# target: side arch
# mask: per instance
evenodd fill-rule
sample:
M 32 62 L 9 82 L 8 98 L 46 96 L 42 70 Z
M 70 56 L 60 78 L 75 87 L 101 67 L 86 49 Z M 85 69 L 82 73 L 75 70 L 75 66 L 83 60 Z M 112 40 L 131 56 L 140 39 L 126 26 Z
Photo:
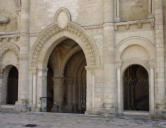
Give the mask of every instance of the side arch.
M 147 52 L 150 58 L 148 59 L 153 60 L 155 57 L 155 47 L 151 41 L 145 38 L 141 37 L 130 37 L 125 39 L 121 41 L 120 41 L 116 47 L 116 60 L 119 61 L 121 60 L 121 56 L 124 50 L 133 45 L 136 45 L 141 47 L 145 49 Z
M 144 70 L 145 68 L 148 73 L 149 76 L 150 74 L 150 72 L 149 67 L 146 62 L 140 62 L 140 60 L 137 61 L 133 62 L 131 62 L 123 64 L 122 69 L 121 67 L 122 76 L 122 78 L 124 74 L 127 69 L 128 68 L 133 65 L 138 65 L 144 68 Z
M 15 103 L 18 99 L 18 78 L 19 72 L 18 67 L 14 66 L 16 65 L 11 64 L 9 65 L 7 65 L 3 67 L 2 72 L 2 83 L 0 93 L 0 104 L 4 105 L 6 104 L 10 104 L 14 105 Z M 9 81 L 10 74 L 11 76 L 11 71 L 13 72 L 12 74 L 14 73 L 14 76 L 13 76 L 12 75 L 12 79 L 10 79 Z M 9 83 L 10 85 L 10 94 L 9 91 Z M 11 102 L 10 103 L 8 102 L 9 100 L 9 98 Z M 13 79 L 14 78 L 13 77 L 16 78 L 17 79 Z M 14 72 L 13 71 L 14 68 Z M 14 85 L 14 89 L 13 87 Z M 11 80 L 13 81 L 10 81 Z
M 155 64 L 155 60 L 156 52 L 154 44 L 149 40 L 145 38 L 141 37 L 129 37 L 119 42 L 116 47 L 116 53 L 117 71 L 117 76 L 118 92 L 118 96 L 117 94 L 119 104 L 118 105 L 118 111 L 119 113 L 123 113 L 124 111 L 124 107 L 123 109 L 124 104 L 123 97 L 123 81 L 122 79 L 124 75 L 125 70 L 129 67 L 133 65 L 139 65 L 143 67 L 148 73 L 149 77 L 149 93 L 150 91 L 149 98 L 149 111 L 150 113 L 154 113 L 154 77 L 155 79 L 154 74 L 155 70 L 154 66 Z
M 9 43 L 4 43 L 6 44 L 2 44 L 1 47 L 0 55 L 1 69 L 3 70 L 6 66 L 11 65 L 15 66 L 18 70 L 19 65 L 18 67 L 19 63 L 19 51 L 20 51 L 19 47 L 15 44 Z M 13 52 L 15 57 L 16 57 L 17 61 L 18 62 L 11 62 L 3 64 L 2 63 L 2 62 L 4 55 L 8 52 Z

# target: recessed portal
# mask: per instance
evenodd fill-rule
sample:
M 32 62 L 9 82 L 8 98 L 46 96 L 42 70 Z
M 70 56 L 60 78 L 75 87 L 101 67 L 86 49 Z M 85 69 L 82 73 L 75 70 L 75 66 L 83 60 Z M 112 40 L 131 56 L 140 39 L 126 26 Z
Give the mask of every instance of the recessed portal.
M 145 111 L 149 111 L 149 82 L 148 73 L 145 68 L 139 65 L 133 65 L 129 67 L 128 67 L 125 72 L 123 77 L 124 93 L 124 110 L 128 110 Z
M 14 67 L 12 67 L 9 71 L 9 72 L 7 80 L 7 104 L 9 104 L 14 105 L 15 103 L 18 99 L 18 70 Z
M 47 86 L 47 111 L 53 112 L 74 113 L 84 113 L 86 109 L 86 72 L 85 68 L 86 64 L 86 60 L 83 52 L 80 46 L 72 40 L 70 39 L 66 39 L 56 46 L 51 55 L 49 59 L 48 65 Z

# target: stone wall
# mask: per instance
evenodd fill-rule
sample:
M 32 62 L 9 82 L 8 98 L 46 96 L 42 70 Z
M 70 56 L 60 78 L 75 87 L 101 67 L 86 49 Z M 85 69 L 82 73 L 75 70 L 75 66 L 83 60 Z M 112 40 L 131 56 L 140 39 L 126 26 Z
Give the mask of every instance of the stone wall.
M 0 17 L 4 17 L 8 18 L 8 23 L 4 23 L 3 25 L 0 25 L 0 32 L 14 32 L 18 30 L 18 25 L 19 17 L 18 19 L 19 13 L 20 5 L 19 1 L 20 2 L 19 0 L 5 0 L 7 1 L 1 0 L 0 3 L 1 1 L 0 8 Z
M 120 0 L 120 17 L 122 21 L 137 20 L 144 19 L 148 17 L 148 0 Z
M 160 112 L 165 111 L 165 73 L 166 69 L 165 64 L 166 60 L 165 56 L 166 19 L 166 2 L 162 0 L 82 0 L 12 0 L 0 0 L 0 72 L 0 86 L 3 86 L 2 70 L 9 65 L 13 65 L 19 69 L 20 76 L 19 77 L 19 91 L 18 106 L 23 104 L 24 108 L 28 104 L 31 109 L 36 110 L 45 110 L 46 104 L 41 104 L 41 98 L 46 96 L 47 63 L 53 49 L 62 41 L 66 39 L 72 39 L 77 43 L 84 52 L 87 63 L 86 69 L 87 73 L 87 112 L 123 113 L 123 75 L 126 68 L 133 64 L 138 64 L 144 67 L 147 71 L 149 75 L 150 109 L 150 114 L 155 114 L 155 112 Z

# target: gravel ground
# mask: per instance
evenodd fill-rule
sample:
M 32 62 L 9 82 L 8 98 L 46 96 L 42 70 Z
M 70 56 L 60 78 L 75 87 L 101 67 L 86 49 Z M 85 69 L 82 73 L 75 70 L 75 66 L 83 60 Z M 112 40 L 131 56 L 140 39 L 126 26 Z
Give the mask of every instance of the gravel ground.
M 70 114 L 52 113 L 0 113 L 0 128 L 24 128 L 28 127 L 41 128 L 166 128 L 166 121 L 164 120 L 156 120 L 145 117 L 124 116 L 116 117 L 108 117 L 106 118 L 98 116 L 83 115 L 77 114 Z

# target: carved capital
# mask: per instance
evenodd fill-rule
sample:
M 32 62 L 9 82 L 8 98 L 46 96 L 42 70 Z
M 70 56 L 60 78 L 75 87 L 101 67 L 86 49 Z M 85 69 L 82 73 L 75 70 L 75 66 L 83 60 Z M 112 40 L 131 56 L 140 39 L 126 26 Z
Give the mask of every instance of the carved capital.
M 116 65 L 117 69 L 121 68 L 122 64 L 122 62 L 120 61 L 116 61 Z
M 5 24 L 9 23 L 10 19 L 9 17 L 4 16 L 0 15 L 0 24 Z
M 100 69 L 100 67 L 93 65 L 95 66 L 87 66 L 84 68 L 88 71 L 93 71 L 99 69 Z
M 155 61 L 154 60 L 150 60 L 149 63 L 150 68 L 153 68 L 154 69 L 156 65 Z

